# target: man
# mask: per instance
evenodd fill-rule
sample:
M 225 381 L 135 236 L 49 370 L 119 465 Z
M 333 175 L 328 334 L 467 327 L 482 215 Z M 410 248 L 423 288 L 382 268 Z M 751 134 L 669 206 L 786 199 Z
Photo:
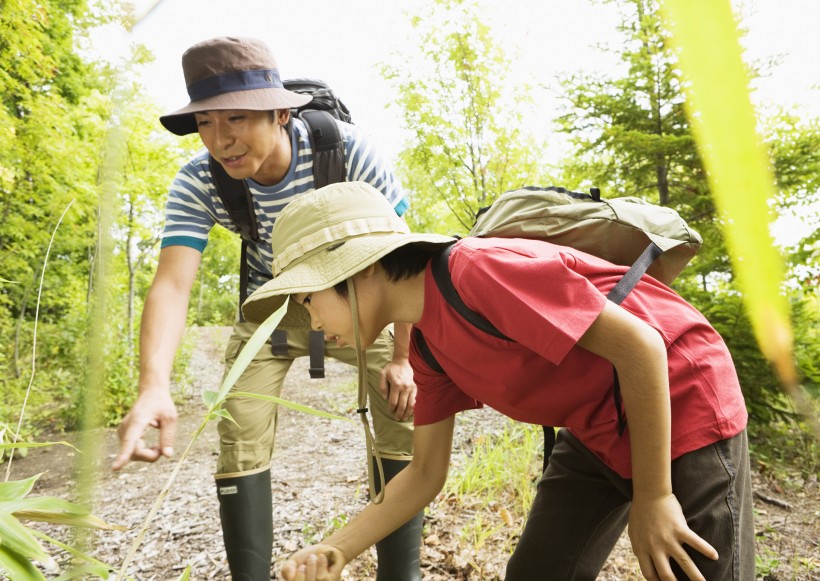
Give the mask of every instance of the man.
M 432 234 L 411 234 L 378 192 L 365 183 L 341 183 L 316 190 L 287 207 L 274 227 L 275 249 L 286 248 L 298 240 L 310 240 L 300 251 L 274 260 L 274 277 L 244 302 L 243 311 L 248 320 L 263 319 L 286 301 L 307 307 L 314 327 L 344 343 L 368 348 L 386 321 L 411 322 L 424 337 L 415 334 L 410 353 L 418 390 L 414 419 L 415 454 L 410 466 L 389 483 L 383 503 L 371 505 L 320 544 L 297 552 L 281 571 L 287 581 L 338 580 L 345 565 L 372 544 L 390 533 L 433 499 L 447 480 L 455 413 L 487 405 L 516 420 L 539 425 L 562 426 L 522 534 L 506 570 L 507 581 L 594 580 L 626 525 L 643 574 L 649 580 L 743 581 L 754 578 L 754 538 L 745 405 L 734 366 L 725 343 L 702 315 L 664 284 L 644 275 L 619 306 L 605 297 L 628 269 L 571 248 L 538 240 L 469 237 L 459 241 Z M 476 329 L 442 296 L 430 261 L 444 255 L 454 288 L 468 308 L 507 337 L 497 338 Z M 617 428 L 620 415 L 613 402 L 613 369 L 617 371 L 627 426 L 622 436 Z M 440 370 L 429 365 L 421 350 L 431 352 Z
M 189 296 L 211 228 L 217 224 L 238 232 L 216 192 L 210 163 L 219 163 L 232 179 L 247 180 L 261 240 L 247 248 L 248 290 L 256 289 L 271 277 L 272 244 L 271 231 L 279 212 L 291 201 L 314 189 L 313 154 L 304 122 L 290 116 L 291 109 L 304 105 L 312 98 L 284 89 L 277 65 L 268 47 L 256 39 L 221 37 L 195 44 L 181 57 L 190 104 L 160 119 L 165 128 L 179 136 L 198 132 L 205 148 L 180 169 L 169 193 L 163 241 L 156 274 L 145 303 L 141 327 L 139 396 L 119 429 L 120 453 L 111 467 L 117 471 L 130 460 L 153 461 L 173 455 L 176 412 L 168 390 L 173 359 L 184 330 Z M 236 423 L 222 419 L 219 424 L 220 448 L 216 477 L 223 534 L 231 574 L 235 580 L 257 581 L 270 579 L 272 540 L 270 465 L 276 427 L 277 405 L 254 399 L 230 398 L 225 406 Z M 395 324 L 395 342 L 386 328 L 381 331 L 368 361 L 368 386 L 376 443 L 383 459 L 385 478 L 390 479 L 408 464 L 412 454 L 412 411 L 416 391 L 408 361 L 409 324 Z M 287 354 L 273 354 L 270 345 L 260 351 L 234 386 L 234 390 L 279 396 L 285 375 L 295 357 L 308 354 L 309 319 L 304 309 L 293 309 L 279 328 L 287 331 Z M 401 215 L 408 205 L 394 176 L 361 132 L 350 124 L 337 123 L 344 141 L 347 180 L 365 180 L 382 194 L 397 215 Z M 419 548 L 423 511 L 378 548 L 378 580 L 420 580 Z M 235 324 L 224 360 L 229 368 L 257 325 L 240 320 Z M 356 351 L 329 342 L 325 345 L 328 355 L 355 365 Z M 147 446 L 142 437 L 149 426 L 160 430 L 158 446 Z

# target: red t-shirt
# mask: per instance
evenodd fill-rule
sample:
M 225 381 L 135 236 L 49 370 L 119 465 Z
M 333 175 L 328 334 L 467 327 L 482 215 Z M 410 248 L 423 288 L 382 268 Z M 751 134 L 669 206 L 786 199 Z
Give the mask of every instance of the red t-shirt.
M 516 420 L 535 424 L 565 427 L 616 472 L 627 479 L 632 475 L 628 430 L 619 438 L 612 386 L 613 370 L 609 362 L 575 345 L 603 309 L 607 293 L 628 269 L 570 248 L 535 240 L 467 238 L 457 243 L 448 260 L 452 281 L 463 302 L 515 342 L 495 338 L 474 327 L 450 307 L 438 289 L 427 265 L 423 315 L 417 325 L 446 376 L 429 369 L 414 342 L 410 354 L 418 389 L 415 413 L 415 425 L 433 424 L 458 412 L 487 405 Z M 732 359 L 722 339 L 702 315 L 664 284 L 646 275 L 620 305 L 659 331 L 667 347 L 672 417 L 672 458 L 738 434 L 746 425 L 747 413 Z

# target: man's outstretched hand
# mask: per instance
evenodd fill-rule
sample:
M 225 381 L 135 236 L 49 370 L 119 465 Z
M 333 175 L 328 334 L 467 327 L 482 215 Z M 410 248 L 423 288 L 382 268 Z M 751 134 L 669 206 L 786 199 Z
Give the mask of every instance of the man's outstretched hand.
M 131 460 L 147 462 L 154 462 L 163 456 L 171 458 L 174 454 L 174 443 L 176 428 L 177 412 L 168 390 L 159 389 L 141 392 L 137 400 L 118 428 L 120 447 L 119 453 L 112 465 L 112 470 L 116 471 L 120 469 Z M 150 427 L 160 430 L 158 445 L 149 447 L 143 438 L 146 430 Z

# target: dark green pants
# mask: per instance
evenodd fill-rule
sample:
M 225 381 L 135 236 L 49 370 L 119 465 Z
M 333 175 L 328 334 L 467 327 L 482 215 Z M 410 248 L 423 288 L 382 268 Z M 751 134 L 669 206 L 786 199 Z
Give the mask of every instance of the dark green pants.
M 632 491 L 631 481 L 620 477 L 567 431 L 561 429 L 549 465 L 538 486 L 538 491 L 519 543 L 508 564 L 506 581 L 595 580 L 627 523 Z M 714 547 L 721 556 L 714 562 L 693 550 L 687 551 L 704 577 L 711 581 L 746 581 L 754 578 L 755 559 L 751 487 L 747 437 L 745 431 L 737 436 L 686 454 L 672 462 L 673 491 L 681 505 L 690 528 Z M 673 561 L 672 567 L 679 579 L 688 579 Z

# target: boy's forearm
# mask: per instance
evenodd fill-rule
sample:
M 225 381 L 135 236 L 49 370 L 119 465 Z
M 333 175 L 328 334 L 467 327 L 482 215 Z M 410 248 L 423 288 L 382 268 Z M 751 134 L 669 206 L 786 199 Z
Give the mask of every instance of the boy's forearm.
M 348 562 L 397 529 L 425 507 L 435 498 L 441 487 L 432 486 L 413 476 L 410 465 L 387 484 L 383 501 L 379 504 L 371 503 L 347 525 L 322 542 L 334 546 L 342 552 Z
M 647 354 L 642 357 L 634 357 L 631 364 L 619 370 L 619 377 L 628 424 L 632 459 L 633 494 L 637 497 L 644 496 L 655 498 L 672 493 L 670 468 L 671 462 L 671 417 L 666 353 L 661 339 L 659 335 L 656 340 L 648 338 Z
M 448 473 L 454 421 L 454 417 L 450 417 L 435 424 L 416 427 L 414 434 L 415 455 L 411 463 L 391 480 L 386 487 L 383 501 L 379 504 L 371 503 L 346 526 L 329 537 L 322 543 L 334 546 L 343 553 L 347 562 L 400 527 L 432 501 L 444 485 Z
M 636 497 L 643 496 L 653 498 L 671 493 L 671 419 L 668 368 L 665 343 L 659 333 L 647 324 L 618 306 L 608 302 L 599 316 L 579 342 L 580 346 L 610 361 L 617 371 L 629 430 L 633 474 L 633 489 Z

